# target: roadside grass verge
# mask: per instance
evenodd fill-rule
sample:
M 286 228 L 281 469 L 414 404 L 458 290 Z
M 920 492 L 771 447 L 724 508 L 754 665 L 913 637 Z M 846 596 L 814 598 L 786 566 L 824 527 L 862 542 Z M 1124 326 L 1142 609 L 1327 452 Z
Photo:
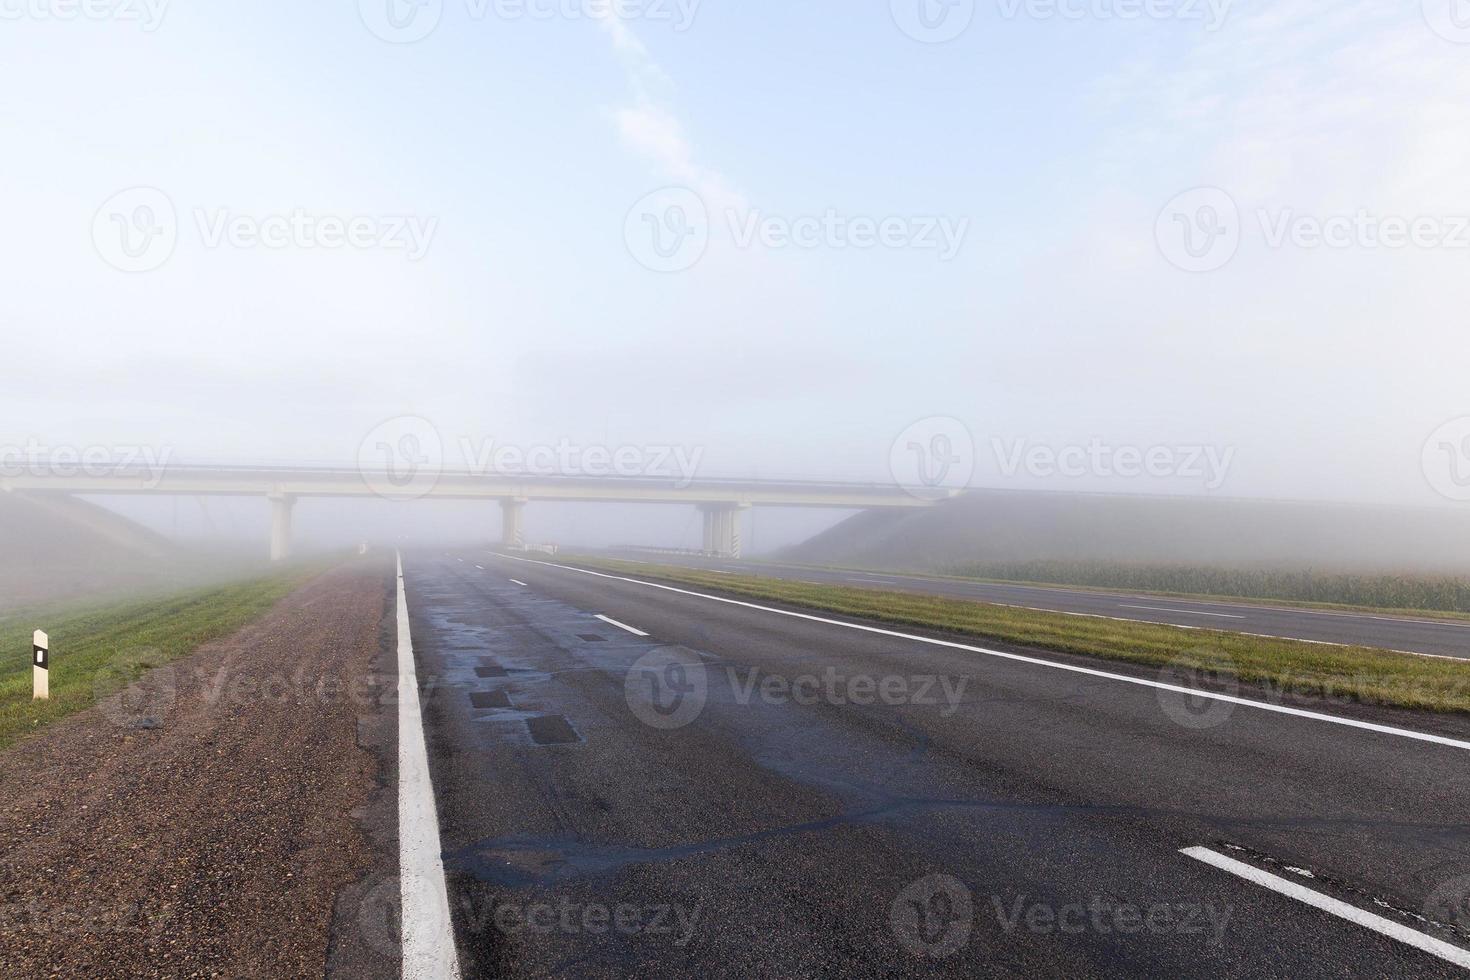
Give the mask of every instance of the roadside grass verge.
M 1019 609 L 969 600 L 917 595 L 913 593 L 787 581 L 751 576 L 717 574 L 684 568 L 573 557 L 575 564 L 639 578 L 651 577 L 721 592 L 885 623 L 941 630 L 993 641 L 1168 669 L 1172 682 L 1188 684 L 1192 675 L 1231 679 L 1265 688 L 1268 696 L 1305 695 L 1370 704 L 1445 712 L 1470 712 L 1470 661 L 1434 658 L 1354 646 L 1342 646 L 1263 638 L 1241 634 Z
M 303 582 L 321 571 L 323 565 L 296 565 L 267 576 L 144 600 L 131 600 L 100 605 L 77 604 L 6 614 L 0 621 L 0 749 L 62 717 L 87 708 L 131 682 L 147 670 L 189 654 L 203 644 L 229 635 L 262 615 Z M 51 645 L 50 700 L 32 700 L 32 633 L 37 628 L 48 633 Z

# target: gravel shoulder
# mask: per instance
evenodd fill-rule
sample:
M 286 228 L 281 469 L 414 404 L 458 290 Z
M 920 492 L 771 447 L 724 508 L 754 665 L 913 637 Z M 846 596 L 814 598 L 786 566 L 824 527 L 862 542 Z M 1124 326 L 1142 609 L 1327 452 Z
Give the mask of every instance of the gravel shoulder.
M 0 753 L 0 972 L 8 977 L 321 976 L 328 970 L 359 976 L 396 975 L 391 876 L 394 681 L 388 615 L 392 580 L 386 560 L 353 561 L 308 581 L 253 624 L 147 675 L 132 688 Z

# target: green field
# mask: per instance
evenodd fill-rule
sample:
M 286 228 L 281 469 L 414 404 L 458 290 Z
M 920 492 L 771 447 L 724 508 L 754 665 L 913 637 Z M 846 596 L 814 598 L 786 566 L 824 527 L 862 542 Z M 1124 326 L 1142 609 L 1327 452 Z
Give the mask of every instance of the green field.
M 0 616 L 0 749 L 64 716 L 86 708 L 151 667 L 187 655 L 205 643 L 229 635 L 262 615 L 320 568 L 316 566 L 294 566 L 268 576 L 144 600 L 138 599 L 100 605 L 75 604 L 24 610 Z M 32 701 L 31 636 L 36 628 L 48 632 L 51 646 L 50 701 Z
M 1373 649 L 1260 638 L 1239 634 L 1018 609 L 972 601 L 899 592 L 710 573 L 686 568 L 578 558 L 575 563 L 640 578 L 653 577 L 784 604 L 900 625 L 943 630 L 992 641 L 1164 668 L 1186 676 L 1193 672 L 1236 680 L 1264 689 L 1268 695 L 1303 694 L 1357 702 L 1447 712 L 1470 712 L 1470 663 Z

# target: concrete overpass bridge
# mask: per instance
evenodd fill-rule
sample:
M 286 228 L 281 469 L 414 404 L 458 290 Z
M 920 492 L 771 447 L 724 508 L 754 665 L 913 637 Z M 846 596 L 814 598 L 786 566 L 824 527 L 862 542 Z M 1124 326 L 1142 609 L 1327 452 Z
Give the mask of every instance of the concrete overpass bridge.
M 703 515 L 703 551 L 723 557 L 741 556 L 741 512 L 757 506 L 851 509 L 928 507 L 951 490 L 917 496 L 898 485 L 831 482 L 709 479 L 690 482 L 649 478 L 546 476 L 453 471 L 406 475 L 387 470 L 364 470 L 356 467 L 171 465 L 123 467 L 101 473 L 68 473 L 58 468 L 30 463 L 23 472 L 0 475 L 0 491 L 89 495 L 260 496 L 271 505 L 270 555 L 276 561 L 290 554 L 293 506 L 301 498 L 457 499 L 498 501 L 502 510 L 501 544 L 510 548 L 525 547 L 524 508 L 532 501 L 687 504 L 698 508 Z

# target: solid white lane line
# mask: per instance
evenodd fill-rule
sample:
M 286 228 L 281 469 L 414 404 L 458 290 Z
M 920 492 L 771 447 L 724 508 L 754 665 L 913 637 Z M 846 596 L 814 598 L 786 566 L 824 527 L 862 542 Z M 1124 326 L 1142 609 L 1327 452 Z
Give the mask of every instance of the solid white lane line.
M 1354 923 L 1462 967 L 1470 968 L 1470 950 L 1450 944 L 1396 922 L 1366 911 L 1224 855 L 1203 847 L 1192 847 L 1181 850 L 1182 854 L 1328 913 Z
M 402 976 L 411 980 L 452 980 L 461 976 L 449 908 L 435 800 L 429 769 L 401 557 L 397 558 L 398 708 L 398 758 Z
M 528 587 L 526 583 L 522 581 L 513 578 L 508 580 L 512 582 L 512 583 L 522 587 Z
M 601 614 L 597 614 L 596 618 L 604 622 L 641 637 L 648 637 L 648 633 Z
M 1171 608 L 1124 604 L 1120 604 L 1120 608 L 1154 611 L 1232 619 L 1245 619 L 1245 616 L 1228 614 L 1205 612 L 1179 608 Z
M 1470 750 L 1470 741 L 1377 724 L 1176 685 L 1013 653 L 813 615 L 679 588 L 668 585 L 554 563 L 502 555 L 505 559 L 536 564 L 793 618 L 931 645 L 977 653 L 1008 660 L 1206 699 L 1236 704 L 1266 711 L 1466 750 Z

